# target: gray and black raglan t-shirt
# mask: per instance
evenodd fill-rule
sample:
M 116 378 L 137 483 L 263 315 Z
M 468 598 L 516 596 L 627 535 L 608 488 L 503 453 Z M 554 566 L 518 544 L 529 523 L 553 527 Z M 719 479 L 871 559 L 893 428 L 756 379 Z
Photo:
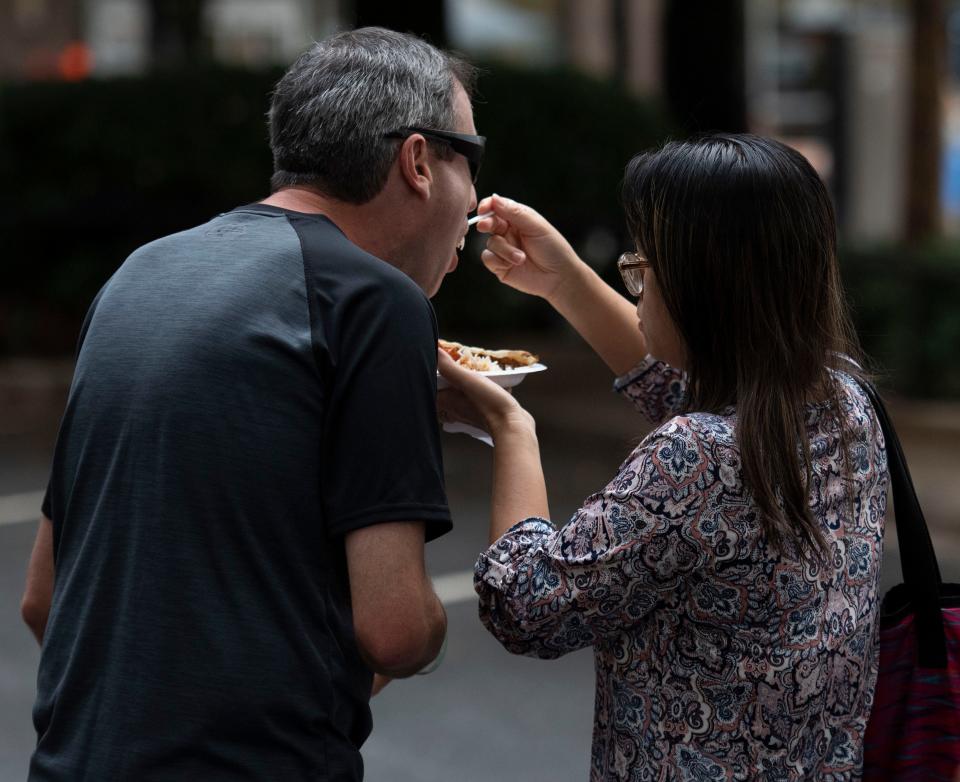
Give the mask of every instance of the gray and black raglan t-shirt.
M 352 244 L 328 218 L 252 204 L 140 248 L 122 265 L 96 298 L 84 325 L 75 375 L 59 436 L 44 511 L 53 521 L 56 580 L 42 653 L 34 718 L 39 740 L 30 767 L 30 780 L 360 780 L 360 747 L 372 727 L 368 705 L 372 674 L 361 662 L 353 635 L 343 535 L 367 525 L 400 520 L 425 520 L 429 539 L 450 530 L 435 409 L 437 324 L 429 300 L 407 276 Z

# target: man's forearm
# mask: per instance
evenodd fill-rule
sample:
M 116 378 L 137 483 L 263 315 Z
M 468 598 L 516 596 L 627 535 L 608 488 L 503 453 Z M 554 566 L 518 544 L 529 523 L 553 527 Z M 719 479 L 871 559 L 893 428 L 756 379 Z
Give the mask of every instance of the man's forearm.
M 589 266 L 581 262 L 575 273 L 571 273 L 555 291 L 548 301 L 581 335 L 617 376 L 624 374 L 637 365 L 647 354 L 646 342 L 638 327 L 636 307 L 602 280 Z
M 413 676 L 434 662 L 441 651 L 447 630 L 447 620 L 445 611 L 441 602 L 437 596 L 433 593 L 433 605 L 426 620 L 427 628 L 426 633 L 427 641 L 421 654 L 412 662 L 401 667 L 390 670 L 381 670 L 376 672 L 391 678 L 405 678 Z
M 21 610 L 24 620 L 38 643 L 42 646 L 49 612 L 49 608 L 44 608 L 34 609 L 33 607 L 22 604 Z
M 21 615 L 41 646 L 51 606 L 54 582 L 54 571 L 52 537 L 52 522 L 44 515 L 41 519 L 28 566 L 26 582 L 21 605 Z
M 425 523 L 421 522 L 385 522 L 355 530 L 345 537 L 345 547 L 349 571 L 354 634 L 358 650 L 367 666 L 374 672 L 388 677 L 402 677 L 414 674 L 437 655 L 445 633 L 446 617 L 426 570 L 424 562 Z
M 430 630 L 429 639 L 422 664 L 418 665 L 414 673 L 419 671 L 433 662 L 441 652 L 447 631 L 447 617 L 442 602 L 433 590 L 431 583 L 430 591 L 433 598 L 432 615 L 428 621 Z
M 434 661 L 439 654 L 446 634 L 447 624 L 445 611 L 441 602 L 429 585 L 429 592 L 420 626 L 399 628 L 390 632 L 396 640 L 391 643 L 393 653 L 377 655 L 360 649 L 367 665 L 377 674 L 393 679 L 406 678 L 414 675 Z

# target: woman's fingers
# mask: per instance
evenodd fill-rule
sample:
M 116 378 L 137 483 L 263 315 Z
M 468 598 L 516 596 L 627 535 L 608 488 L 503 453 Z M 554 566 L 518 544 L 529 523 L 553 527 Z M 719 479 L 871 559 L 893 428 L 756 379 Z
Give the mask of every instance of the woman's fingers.
M 478 213 L 492 213 L 495 217 L 480 221 L 478 227 L 489 222 L 493 222 L 491 231 L 482 230 L 487 233 L 502 235 L 512 228 L 523 236 L 539 236 L 549 231 L 549 225 L 539 213 L 525 205 L 494 193 L 480 202 L 478 206 Z
M 461 392 L 484 413 L 491 406 L 497 406 L 505 403 L 516 404 L 511 395 L 493 381 L 479 373 L 461 366 L 456 362 L 444 350 L 438 350 L 438 368 L 442 376 L 447 379 L 451 387 Z
M 486 424 L 482 414 L 463 392 L 452 388 L 438 391 L 437 402 L 438 416 L 441 423 L 456 422 L 466 423 L 483 429 Z
M 537 212 L 524 204 L 502 196 L 495 194 L 490 197 L 489 208 L 499 218 L 507 222 L 520 234 L 526 236 L 538 236 L 547 232 L 550 227 L 546 220 Z
M 486 234 L 504 234 L 509 230 L 510 226 L 508 221 L 495 213 L 492 203 L 492 196 L 488 196 L 479 202 L 476 210 L 478 215 L 485 214 L 489 216 L 477 222 L 476 227 L 478 232 Z
M 502 235 L 508 232 L 510 228 L 510 223 L 494 214 L 477 222 L 476 227 L 478 232 L 486 234 L 497 234 Z
M 504 260 L 514 265 L 518 265 L 524 262 L 527 257 L 525 253 L 502 236 L 494 235 L 487 242 L 486 248 L 493 252 Z
M 497 255 L 491 251 L 486 249 L 481 252 L 481 260 L 485 267 L 492 273 L 502 282 L 507 275 L 515 268 L 515 265 L 502 259 Z
M 484 428 L 494 434 L 499 426 L 514 419 L 519 412 L 523 418 L 523 409 L 512 395 L 489 378 L 459 365 L 443 350 L 438 350 L 438 365 L 440 373 L 450 383 L 450 388 L 438 391 L 437 399 L 438 411 L 442 421 L 459 421 Z
M 438 369 L 440 373 L 450 384 L 453 388 L 463 392 L 472 399 L 479 398 L 485 398 L 501 390 L 497 385 L 481 375 L 455 362 L 446 351 L 438 348 Z
M 455 388 L 460 388 L 464 378 L 463 374 L 470 371 L 455 362 L 446 351 L 438 348 L 438 369 L 441 375 Z
M 477 213 L 480 214 L 493 213 L 492 201 L 493 195 L 484 198 L 479 201 L 477 208 Z

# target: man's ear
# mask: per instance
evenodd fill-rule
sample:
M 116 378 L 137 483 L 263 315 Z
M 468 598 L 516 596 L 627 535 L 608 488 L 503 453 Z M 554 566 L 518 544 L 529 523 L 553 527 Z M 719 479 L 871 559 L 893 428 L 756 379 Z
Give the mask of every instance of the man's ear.
M 414 133 L 403 141 L 398 157 L 398 162 L 401 175 L 408 186 L 424 199 L 430 198 L 433 182 L 433 174 L 430 162 L 428 145 L 424 137 L 418 134 Z

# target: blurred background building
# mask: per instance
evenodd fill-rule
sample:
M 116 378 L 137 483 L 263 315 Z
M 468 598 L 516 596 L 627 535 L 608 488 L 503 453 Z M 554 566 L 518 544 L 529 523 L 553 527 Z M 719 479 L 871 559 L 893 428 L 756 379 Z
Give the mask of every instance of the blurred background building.
M 0 178 L 18 184 L 18 197 L 0 215 L 8 285 L 0 293 L 0 354 L 68 354 L 87 304 L 115 267 L 138 245 L 263 195 L 271 172 L 264 120 L 270 89 L 285 67 L 314 40 L 351 26 L 376 24 L 423 35 L 435 43 L 460 50 L 483 67 L 476 104 L 478 127 L 491 138 L 478 189 L 508 193 L 538 206 L 564 231 L 587 260 L 613 280 L 613 259 L 627 240 L 617 196 L 624 164 L 636 151 L 703 130 L 750 131 L 779 137 L 805 153 L 828 183 L 839 215 L 844 273 L 865 345 L 901 390 L 927 396 L 960 395 L 960 318 L 954 312 L 960 266 L 960 0 L 423 0 L 409 4 L 366 0 L 0 0 Z M 435 302 L 441 318 L 459 330 L 497 328 L 488 300 L 515 325 L 541 329 L 557 325 L 537 304 L 510 297 L 474 264 L 465 263 Z
M 475 57 L 532 66 L 568 64 L 597 77 L 618 82 L 637 95 L 664 97 L 687 130 L 750 130 L 786 138 L 809 157 L 831 183 L 846 236 L 856 239 L 898 239 L 906 231 L 903 203 L 907 190 L 911 37 L 920 5 L 940 6 L 946 53 L 941 91 L 938 209 L 948 231 L 960 231 L 960 4 L 947 0 L 719 0 L 711 3 L 662 0 L 459 0 L 397 5 L 344 0 L 3 0 L 0 4 L 0 80 L 111 78 L 207 61 L 250 68 L 287 64 L 311 42 L 338 29 L 365 21 L 420 32 Z
M 921 307 L 914 316 L 898 311 L 899 332 L 884 326 L 897 287 L 915 290 L 917 301 L 945 286 L 925 272 L 893 272 L 884 291 L 869 282 L 880 268 L 903 264 L 901 247 L 921 254 L 910 269 L 955 268 L 956 243 L 944 248 L 941 241 L 960 235 L 960 0 L 433 0 L 404 4 L 365 0 L 0 0 L 0 172 L 31 182 L 18 208 L 0 227 L 14 238 L 8 245 L 29 247 L 29 234 L 56 222 L 70 243 L 49 248 L 48 274 L 40 288 L 35 287 L 43 256 L 13 274 L 9 298 L 0 297 L 0 353 L 63 350 L 83 308 L 113 267 L 138 243 L 260 194 L 268 172 L 262 125 L 270 83 L 311 41 L 346 27 L 373 23 L 424 35 L 435 43 L 461 50 L 484 66 L 477 111 L 492 144 L 481 183 L 531 200 L 551 214 L 589 260 L 607 271 L 624 234 L 615 196 L 619 172 L 630 154 L 668 138 L 709 130 L 750 131 L 781 137 L 812 160 L 833 193 L 847 259 L 848 284 L 864 306 L 861 321 L 868 345 L 884 359 L 908 349 L 909 331 L 928 327 Z M 960 327 L 948 317 L 934 325 L 932 367 L 943 353 L 960 352 Z M 453 319 L 472 320 L 458 293 L 480 283 L 466 271 L 448 299 Z M 171 211 L 168 194 L 178 187 L 194 193 L 193 208 Z M 960 369 L 930 392 L 960 392 Z M 916 365 L 902 356 L 891 361 L 897 373 L 914 376 Z M 187 134 L 196 157 L 190 160 L 174 152 Z M 230 173 L 214 158 L 230 149 Z M 522 323 L 530 308 L 517 304 L 513 315 Z M 547 161 L 516 152 L 534 146 Z M 44 119 L 46 111 L 57 116 L 57 129 Z M 553 138 L 545 143 L 536 136 L 549 128 Z M 871 343 L 873 327 L 886 329 Z

